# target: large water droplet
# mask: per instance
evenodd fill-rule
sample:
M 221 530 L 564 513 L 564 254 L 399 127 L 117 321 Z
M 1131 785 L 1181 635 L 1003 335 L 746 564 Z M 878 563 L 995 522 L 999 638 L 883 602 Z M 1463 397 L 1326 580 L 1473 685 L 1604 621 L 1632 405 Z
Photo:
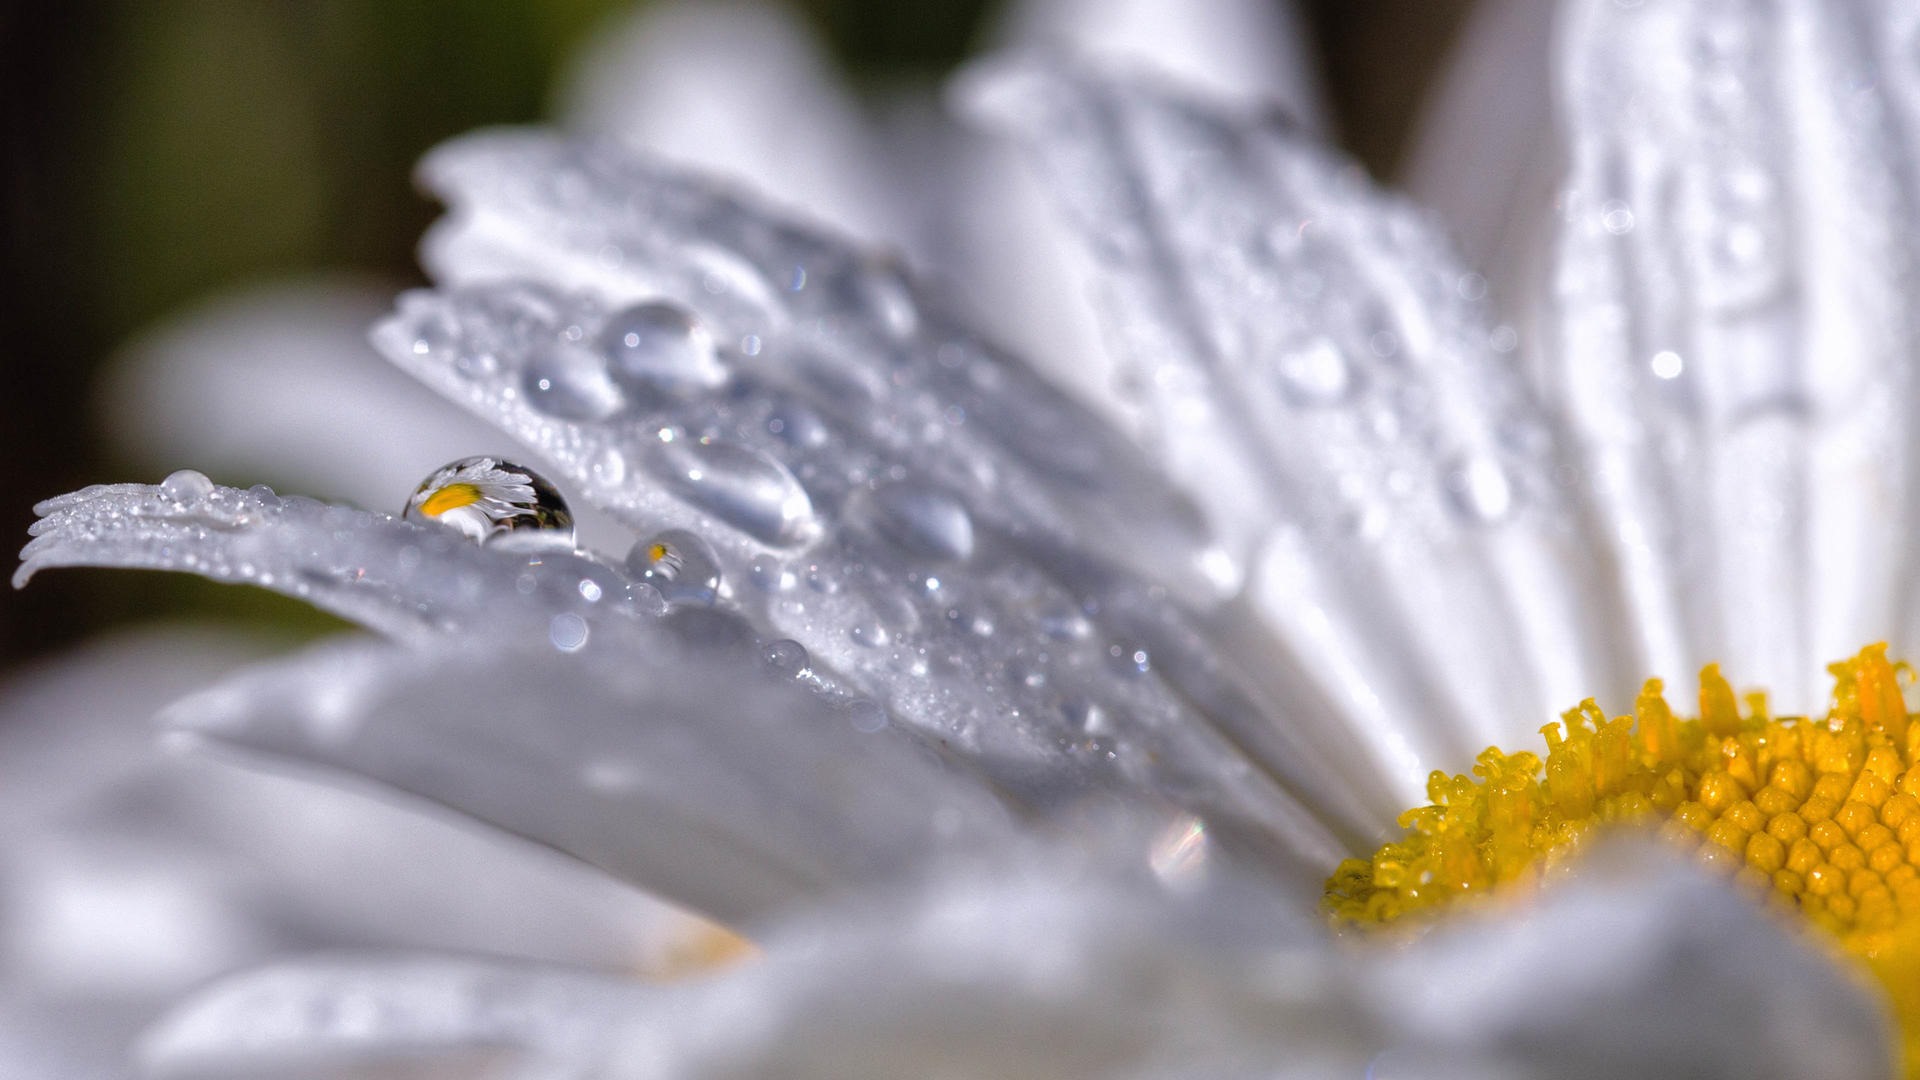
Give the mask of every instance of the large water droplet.
M 736 444 L 678 437 L 655 444 L 649 467 L 675 492 L 721 520 L 771 545 L 792 546 L 807 540 L 818 529 L 810 499 L 798 480 L 782 465 L 764 454 Z
M 531 469 L 499 458 L 481 456 L 459 459 L 433 472 L 417 487 L 403 511 L 405 520 L 448 527 L 479 543 L 528 552 L 571 551 L 574 547 L 574 525 L 570 511 L 555 487 Z
M 199 501 L 212 494 L 215 486 L 209 477 L 195 470 L 183 468 L 168 475 L 160 485 L 162 493 L 177 503 L 185 504 Z
M 635 544 L 626 556 L 625 563 L 630 575 L 654 586 L 669 603 L 712 604 L 718 597 L 723 581 L 718 559 L 710 545 L 693 533 L 676 529 L 665 531 Z
M 727 379 L 727 370 L 718 357 L 712 335 L 689 311 L 668 302 L 648 301 L 631 306 L 609 316 L 600 334 L 600 345 L 607 358 L 614 379 L 631 386 L 686 394 L 717 387 Z
M 605 420 L 625 407 L 625 395 L 609 374 L 605 359 L 590 350 L 569 342 L 556 342 L 543 347 L 530 356 L 521 375 L 522 388 L 531 406 L 548 415 L 568 420 Z
M 1346 397 L 1354 381 L 1348 362 L 1334 343 L 1323 337 L 1317 338 L 1289 350 L 1279 359 L 1277 367 L 1282 393 L 1292 404 L 1303 406 L 1322 406 L 1336 404 Z
M 955 496 L 940 488 L 920 486 L 902 482 L 883 485 L 871 494 L 876 523 L 882 533 L 913 553 L 934 559 L 961 560 L 971 556 L 975 541 L 973 524 L 967 510 Z

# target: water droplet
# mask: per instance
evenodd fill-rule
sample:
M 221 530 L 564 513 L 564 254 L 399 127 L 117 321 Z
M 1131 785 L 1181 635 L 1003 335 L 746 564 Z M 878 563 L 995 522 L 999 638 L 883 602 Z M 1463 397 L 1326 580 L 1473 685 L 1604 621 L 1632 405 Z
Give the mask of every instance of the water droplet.
M 1482 523 L 1492 523 L 1506 516 L 1513 506 L 1513 492 L 1507 473 L 1497 462 L 1485 457 L 1474 457 L 1454 467 L 1447 475 L 1446 485 L 1455 509 L 1469 519 Z
M 1625 202 L 1618 200 L 1609 200 L 1601 206 L 1601 225 L 1611 235 L 1623 235 L 1631 231 L 1635 224 L 1635 215 Z
M 600 346 L 608 360 L 614 379 L 631 387 L 686 393 L 715 388 L 725 381 L 728 373 L 719 359 L 712 336 L 702 323 L 688 311 L 671 303 L 652 301 L 631 306 L 609 316 L 600 333 Z
M 1649 365 L 1653 374 L 1664 380 L 1670 380 L 1678 377 L 1684 371 L 1684 360 L 1678 353 L 1671 350 L 1662 350 L 1655 353 Z
M 885 628 L 876 622 L 871 623 L 857 622 L 848 628 L 848 636 L 857 644 L 868 647 L 879 647 L 888 644 L 891 638 Z
M 919 317 L 910 291 L 901 274 L 891 267 L 878 267 L 856 274 L 855 286 L 869 315 L 896 340 L 903 340 L 913 334 L 918 326 Z
M 759 452 L 736 444 L 678 438 L 655 444 L 649 467 L 675 492 L 721 520 L 771 545 L 792 546 L 810 538 L 818 528 L 810 499 L 798 480 L 780 463 Z
M 1488 284 L 1486 279 L 1478 273 L 1469 272 L 1464 274 L 1458 279 L 1456 289 L 1461 298 L 1470 301 L 1478 301 L 1486 295 Z
M 877 733 L 888 726 L 888 718 L 884 709 L 871 700 L 861 699 L 849 703 L 845 708 L 845 715 L 848 722 L 857 731 L 868 734 Z
M 547 415 L 569 420 L 605 420 L 625 407 L 625 395 L 609 374 L 605 359 L 595 352 L 567 342 L 554 342 L 538 350 L 529 358 L 521 375 L 521 386 L 530 404 Z
M 779 639 L 765 645 L 764 658 L 769 668 L 781 674 L 797 677 L 806 673 L 810 666 L 810 656 L 802 644 L 791 639 Z
M 971 556 L 975 541 L 972 521 L 964 505 L 952 494 L 940 488 L 901 482 L 885 484 L 872 493 L 877 526 L 882 533 L 914 554 L 936 559 L 963 560 Z
M 786 568 L 784 560 L 776 556 L 763 554 L 755 557 L 749 564 L 749 578 L 756 586 L 767 592 L 777 592 L 789 589 L 796 583 L 796 575 Z
M 582 578 L 578 584 L 578 590 L 583 599 L 590 603 L 597 603 L 604 594 L 604 588 L 597 582 L 589 578 Z
M 1335 404 L 1346 397 L 1354 381 L 1348 363 L 1335 344 L 1322 337 L 1317 337 L 1300 347 L 1288 350 L 1277 362 L 1282 394 L 1295 405 L 1316 406 Z
M 184 504 L 200 501 L 213 493 L 215 486 L 209 477 L 197 470 L 183 469 L 172 473 L 163 480 L 160 486 L 162 493 L 177 503 Z
M 549 639 L 554 648 L 567 653 L 576 652 L 586 644 L 590 634 L 589 624 L 580 615 L 569 612 L 563 612 L 552 617 L 549 623 Z
M 457 460 L 433 472 L 416 488 L 403 513 L 405 520 L 449 527 L 476 542 L 522 551 L 571 551 L 574 546 L 574 525 L 570 511 L 556 489 L 547 480 L 523 466 L 494 457 L 478 456 Z
M 625 563 L 630 576 L 654 586 L 669 603 L 707 605 L 715 602 L 722 586 L 722 576 L 717 556 L 705 540 L 690 532 L 673 528 L 636 543 L 626 556 Z

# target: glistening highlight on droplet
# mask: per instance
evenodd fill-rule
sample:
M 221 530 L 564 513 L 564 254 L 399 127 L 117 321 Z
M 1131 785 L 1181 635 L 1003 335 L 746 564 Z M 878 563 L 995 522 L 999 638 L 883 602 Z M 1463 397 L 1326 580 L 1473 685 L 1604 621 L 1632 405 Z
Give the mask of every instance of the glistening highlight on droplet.
M 1645 828 L 1695 852 L 1699 861 L 1825 932 L 1881 982 L 1901 1029 L 1909 1077 L 1920 1063 L 1920 725 L 1911 722 L 1902 688 L 1914 681 L 1911 667 L 1889 661 L 1882 643 L 1830 667 L 1836 686 L 1825 718 L 1773 717 L 1759 692 L 1740 700 L 1716 664 L 1701 672 L 1698 719 L 1676 718 L 1657 679 L 1647 681 L 1630 716 L 1608 717 L 1591 698 L 1544 729 L 1547 756 L 1489 748 L 1479 755 L 1470 775 L 1431 774 L 1428 805 L 1409 810 L 1398 820 L 1407 833 L 1365 858 L 1344 861 L 1326 884 L 1326 909 L 1346 926 L 1405 925 L 1448 908 L 1524 891 L 1569 859 L 1589 837 L 1614 828 Z

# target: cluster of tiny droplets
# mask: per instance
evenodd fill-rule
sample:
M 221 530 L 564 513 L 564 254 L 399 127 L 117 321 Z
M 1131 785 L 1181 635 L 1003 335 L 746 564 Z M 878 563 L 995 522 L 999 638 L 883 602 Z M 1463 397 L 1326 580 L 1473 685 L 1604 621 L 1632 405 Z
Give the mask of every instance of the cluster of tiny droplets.
M 1431 774 L 1427 791 L 1432 803 L 1401 815 L 1405 835 L 1366 858 L 1345 860 L 1326 884 L 1326 908 L 1341 925 L 1379 926 L 1534 883 L 1569 861 L 1583 839 L 1602 826 L 1638 824 L 1694 851 L 1698 859 L 1822 929 L 1878 977 L 1900 1022 L 1909 1067 L 1920 1062 L 1920 723 L 1911 722 L 1901 687 L 1914 680 L 1910 667 L 1889 661 L 1883 644 L 1829 667 L 1836 681 L 1830 712 L 1822 719 L 1770 716 L 1763 693 L 1748 695 L 1743 706 L 1715 664 L 1701 672 L 1698 719 L 1675 717 L 1659 680 L 1648 680 L 1630 716 L 1609 717 L 1590 699 L 1543 729 L 1548 755 L 1485 749 L 1469 775 Z

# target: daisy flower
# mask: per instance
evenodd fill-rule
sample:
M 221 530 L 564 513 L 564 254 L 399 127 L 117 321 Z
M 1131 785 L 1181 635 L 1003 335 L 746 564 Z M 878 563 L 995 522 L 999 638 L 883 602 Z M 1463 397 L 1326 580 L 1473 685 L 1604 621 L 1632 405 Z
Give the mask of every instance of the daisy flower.
M 1051 53 L 974 69 L 955 97 L 1028 150 L 1099 267 L 1101 325 L 1126 395 L 1123 432 L 975 330 L 894 260 L 730 186 L 602 142 L 537 131 L 482 131 L 434 150 L 419 175 L 450 209 L 422 246 L 436 288 L 404 295 L 372 337 L 388 360 L 529 447 L 558 483 L 490 457 L 454 463 L 394 516 L 177 473 L 158 485 L 101 486 L 45 502 L 16 582 L 54 565 L 160 567 L 284 591 L 381 633 L 267 664 L 170 707 L 173 737 L 336 768 L 516 833 L 713 916 L 759 944 L 759 959 L 667 990 L 563 967 L 427 953 L 299 959 L 213 985 L 150 1032 L 143 1059 L 160 1076 L 284 1070 L 526 1076 L 1885 1075 L 1912 1024 L 1919 778 L 1900 669 L 1873 640 L 1911 645 L 1898 526 L 1907 497 L 1910 231 L 1919 21 L 1893 6 L 1587 1 L 1565 11 L 1558 83 L 1570 160 L 1540 379 L 1432 222 L 1290 124 L 1104 62 Z M 617 517 L 633 538 L 626 552 L 575 548 L 560 491 Z M 1699 719 L 1680 719 L 1649 675 L 1677 685 L 1701 670 Z M 1816 696 L 1821 660 L 1842 657 L 1829 707 Z M 1712 662 L 1775 696 L 1741 699 Z

